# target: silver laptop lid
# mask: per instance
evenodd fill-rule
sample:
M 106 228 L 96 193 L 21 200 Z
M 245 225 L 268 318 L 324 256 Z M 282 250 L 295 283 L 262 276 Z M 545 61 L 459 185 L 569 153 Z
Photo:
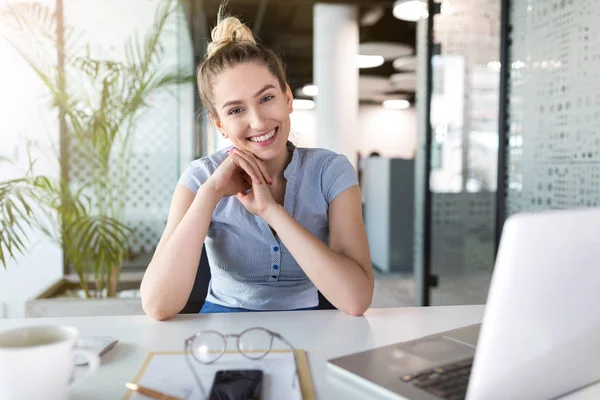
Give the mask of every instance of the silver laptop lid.
M 600 379 L 600 313 L 597 308 L 600 303 L 600 209 L 589 209 L 514 215 L 505 223 L 472 372 L 467 399 L 532 399 L 553 398 Z

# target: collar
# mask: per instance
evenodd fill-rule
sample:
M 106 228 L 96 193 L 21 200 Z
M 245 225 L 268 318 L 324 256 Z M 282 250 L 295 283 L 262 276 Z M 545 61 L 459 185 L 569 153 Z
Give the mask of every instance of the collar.
M 284 178 L 288 181 L 293 177 L 294 177 L 299 166 L 300 160 L 300 156 L 298 151 L 296 147 L 292 142 L 288 141 L 286 145 L 288 149 L 292 151 L 292 158 L 287 166 L 284 171 Z

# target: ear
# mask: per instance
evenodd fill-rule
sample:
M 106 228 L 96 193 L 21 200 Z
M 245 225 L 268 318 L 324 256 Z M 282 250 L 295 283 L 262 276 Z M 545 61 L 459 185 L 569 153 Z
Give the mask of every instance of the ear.
M 292 113 L 293 109 L 293 94 L 289 84 L 286 84 L 285 99 L 286 97 L 286 105 L 288 108 L 288 113 Z
M 223 132 L 222 127 L 222 125 L 219 119 L 211 112 L 209 112 L 209 117 L 211 121 L 215 126 L 223 135 L 226 139 L 227 137 L 227 135 Z

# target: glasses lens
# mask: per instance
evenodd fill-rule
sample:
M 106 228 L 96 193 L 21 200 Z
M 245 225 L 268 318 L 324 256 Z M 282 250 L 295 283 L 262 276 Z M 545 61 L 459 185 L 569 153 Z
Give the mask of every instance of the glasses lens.
M 271 350 L 272 338 L 268 332 L 260 328 L 253 328 L 244 332 L 239 339 L 239 349 L 246 357 L 256 359 L 261 358 Z
M 223 336 L 216 332 L 208 331 L 196 336 L 191 345 L 191 352 L 196 359 L 202 363 L 210 363 L 214 361 L 224 352 L 226 344 Z

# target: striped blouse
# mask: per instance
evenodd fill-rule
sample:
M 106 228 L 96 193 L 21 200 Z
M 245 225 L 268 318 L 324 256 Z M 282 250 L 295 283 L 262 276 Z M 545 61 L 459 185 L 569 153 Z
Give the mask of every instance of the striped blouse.
M 206 300 L 224 306 L 257 310 L 286 310 L 313 307 L 318 304 L 317 290 L 279 238 L 274 235 L 265 220 L 249 212 L 234 195 L 221 199 L 213 213 L 205 241 L 205 245 L 212 275 Z M 358 183 L 356 172 L 346 157 L 324 149 L 310 148 L 293 148 L 293 156 L 283 175 L 287 181 L 284 200 L 284 208 L 293 218 L 327 245 L 329 244 L 328 206 L 338 195 Z M 229 147 L 209 156 L 192 161 L 178 182 L 196 194 L 200 187 L 226 158 Z

